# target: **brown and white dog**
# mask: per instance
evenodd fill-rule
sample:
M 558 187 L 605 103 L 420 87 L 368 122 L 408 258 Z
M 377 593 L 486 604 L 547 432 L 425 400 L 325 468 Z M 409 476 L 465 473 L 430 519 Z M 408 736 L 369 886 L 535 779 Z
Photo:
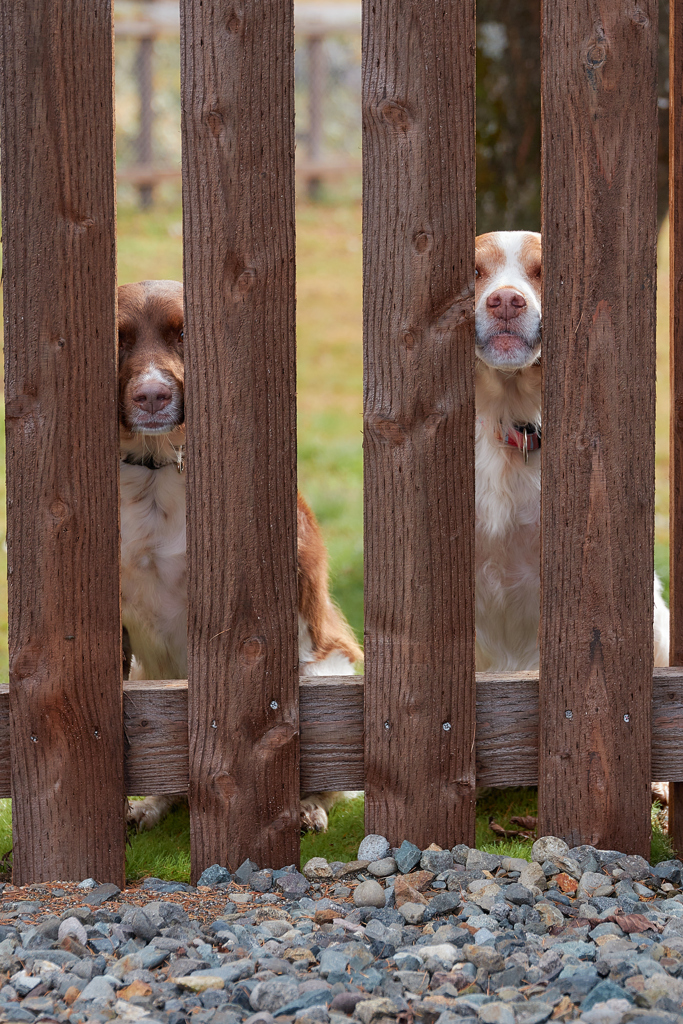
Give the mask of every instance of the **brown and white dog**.
M 172 281 L 149 281 L 121 286 L 118 291 L 120 463 L 121 493 L 121 580 L 124 635 L 134 659 L 132 674 L 139 679 L 186 678 L 187 672 L 186 508 L 184 462 L 184 328 L 182 284 Z M 300 674 L 304 676 L 354 674 L 354 662 L 362 660 L 362 653 L 347 623 L 330 599 L 326 552 L 316 521 L 303 499 L 298 495 L 298 581 Z M 302 794 L 301 814 L 302 828 L 327 829 L 327 811 L 344 793 Z M 150 797 L 130 804 L 129 819 L 143 829 L 152 828 L 181 797 Z
M 485 233 L 476 239 L 475 319 L 477 360 L 475 378 L 477 423 L 475 432 L 476 574 L 476 669 L 499 671 L 533 670 L 538 667 L 538 635 L 540 599 L 541 371 L 541 240 L 538 234 L 522 231 Z M 669 614 L 661 594 L 661 584 L 655 576 L 655 665 L 668 665 L 669 648 Z

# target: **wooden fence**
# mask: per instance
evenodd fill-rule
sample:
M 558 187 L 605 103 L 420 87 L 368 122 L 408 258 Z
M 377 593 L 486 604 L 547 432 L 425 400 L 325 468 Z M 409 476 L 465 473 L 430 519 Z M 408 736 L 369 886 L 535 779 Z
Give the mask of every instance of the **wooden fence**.
M 655 315 L 656 10 L 649 0 L 632 7 L 606 0 L 597 14 L 580 4 L 543 0 L 544 392 L 541 675 L 477 676 L 474 671 L 473 558 L 474 1 L 388 0 L 365 6 L 363 31 L 365 400 L 366 677 L 299 682 L 296 615 L 293 36 L 291 0 L 181 3 L 182 104 L 188 444 L 189 679 L 121 686 L 118 536 L 112 19 L 107 1 L 0 0 L 10 654 L 10 693 L 0 695 L 2 794 L 13 796 L 15 882 L 93 877 L 124 881 L 124 792 L 189 792 L 193 878 L 214 861 L 234 867 L 246 856 L 275 867 L 298 859 L 298 788 L 366 788 L 366 830 L 422 844 L 474 841 L 475 785 L 539 783 L 540 831 L 647 855 L 650 778 L 673 779 L 676 805 L 683 785 L 683 667 L 652 671 Z M 673 662 L 683 662 L 683 375 L 681 181 L 681 26 L 672 4 L 672 544 Z

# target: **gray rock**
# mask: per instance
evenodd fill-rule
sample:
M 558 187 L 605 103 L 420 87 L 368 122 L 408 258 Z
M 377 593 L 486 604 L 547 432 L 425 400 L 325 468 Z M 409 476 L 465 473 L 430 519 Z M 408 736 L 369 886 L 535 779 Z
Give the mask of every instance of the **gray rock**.
M 164 895 L 182 892 L 196 893 L 196 889 L 186 883 L 162 880 L 151 875 L 142 882 L 143 889 Z M 87 902 L 92 902 L 88 899 Z
M 586 997 L 583 1001 L 581 1005 L 582 1014 L 592 1009 L 597 1003 L 601 1003 L 613 998 L 625 999 L 631 1004 L 633 1004 L 633 999 L 629 992 L 608 979 L 598 983 Z
M 108 1002 L 113 1002 L 115 998 L 115 991 L 112 985 L 102 976 L 96 976 L 90 981 L 80 993 L 78 997 L 78 1001 L 92 1001 L 96 999 Z
M 303 875 L 311 881 L 319 879 L 331 879 L 335 876 L 326 859 L 321 857 L 314 857 L 307 861 L 302 870 Z
M 502 891 L 502 895 L 505 900 L 510 902 L 515 905 L 520 906 L 524 904 L 532 906 L 534 902 L 534 897 L 528 888 L 518 883 L 513 883 L 506 886 Z
M 407 924 L 415 925 L 421 923 L 424 918 L 425 910 L 425 906 L 422 904 L 407 902 L 400 907 L 398 911 Z
M 86 944 L 88 940 L 87 934 L 85 928 L 79 919 L 74 916 L 64 919 L 59 925 L 57 937 L 59 941 L 63 940 L 67 935 L 75 937 L 82 945 Z
M 649 877 L 652 872 L 649 863 L 642 857 L 638 855 L 625 855 L 619 857 L 616 863 L 624 872 L 626 876 L 633 880 L 639 880 Z
M 145 940 L 146 943 L 159 934 L 159 929 L 150 919 L 143 909 L 138 907 L 133 907 L 124 914 L 120 926 L 123 932 Z
M 404 874 L 409 873 L 420 861 L 422 854 L 419 848 L 405 839 L 395 855 L 396 863 L 399 871 Z
M 534 842 L 531 853 L 531 857 L 534 862 L 541 864 L 547 860 L 554 860 L 560 857 L 567 857 L 569 854 L 569 847 L 564 841 L 556 837 L 550 836 L 546 836 L 540 838 Z
M 87 878 L 77 884 L 77 888 L 84 890 L 91 890 L 97 887 L 98 883 L 94 878 Z
M 454 863 L 452 854 L 450 850 L 434 851 L 436 850 L 425 850 L 422 855 L 420 862 L 421 869 L 429 871 L 437 875 L 453 868 Z
M 310 889 L 310 884 L 306 878 L 298 871 L 291 871 L 277 878 L 275 885 L 279 889 L 286 895 L 290 897 L 297 898 L 307 893 Z
M 397 869 L 397 861 L 392 857 L 386 857 L 379 860 L 369 863 L 368 868 L 369 873 L 378 878 L 384 878 L 395 873 Z
M 614 890 L 614 888 L 609 878 L 603 874 L 592 872 L 584 872 L 579 883 L 576 895 L 578 900 L 584 900 L 602 896 L 611 896 Z
M 570 853 L 571 858 L 577 862 L 582 872 L 587 871 L 596 871 L 600 865 L 600 861 L 595 848 L 588 845 L 583 845 L 573 848 Z
M 207 886 L 212 887 L 232 881 L 232 877 L 229 871 L 224 867 L 218 864 L 214 864 L 203 871 L 197 883 L 198 886 Z
M 467 859 L 470 849 L 466 844 L 458 844 L 452 848 L 451 852 L 453 856 L 454 863 L 462 865 L 466 865 Z
M 260 893 L 265 893 L 271 891 L 273 880 L 273 872 L 268 869 L 263 869 L 251 875 L 249 884 L 252 889 Z
M 313 1008 L 326 1007 L 331 998 L 331 986 L 313 988 L 300 994 L 296 998 L 282 1006 L 275 1011 L 275 1016 L 292 1015 L 298 1018 L 300 1013 L 302 1018 L 317 1021 L 329 1019 L 327 1014 L 323 1017 L 319 1015 L 302 1012 Z M 325 982 L 316 982 L 320 986 L 324 986 Z
M 234 875 L 234 881 L 240 885 L 248 885 L 252 874 L 258 871 L 258 865 L 247 858 L 237 869 Z
M 353 895 L 353 899 L 355 906 L 362 907 L 369 906 L 381 908 L 385 906 L 386 899 L 384 890 L 380 883 L 373 879 L 361 883 L 357 885 Z
M 183 907 L 170 901 L 153 901 L 145 905 L 145 912 L 150 921 L 158 928 L 166 928 L 174 925 L 187 926 L 190 922 L 189 916 Z
M 255 1011 L 265 1011 L 273 1013 L 296 997 L 299 991 L 298 983 L 294 979 L 287 977 L 279 977 L 257 983 L 249 997 L 249 1003 Z
M 467 871 L 478 871 L 487 870 L 493 872 L 502 864 L 502 859 L 499 855 L 486 853 L 472 848 L 470 849 L 467 857 L 466 866 Z
M 679 884 L 681 880 L 683 872 L 683 863 L 677 859 L 670 860 L 661 862 L 653 867 L 652 874 L 659 878 L 670 882 L 674 884 Z
M 328 949 L 324 949 L 320 955 L 319 962 L 319 973 L 321 977 L 325 978 L 332 973 L 344 973 L 349 962 L 350 958 L 349 954 L 340 950 Z
M 461 900 L 460 895 L 452 892 L 440 893 L 431 899 L 428 905 L 425 909 L 424 920 L 430 920 L 435 917 L 454 912 L 459 907 Z
M 364 837 L 359 847 L 357 856 L 359 860 L 365 860 L 369 862 L 380 860 L 388 855 L 390 851 L 390 845 L 387 839 L 379 835 L 371 834 Z
M 501 1001 L 486 1004 L 481 1007 L 478 1012 L 479 1020 L 486 1024 L 514 1024 L 515 1020 L 515 1016 L 514 1011 L 510 1005 Z
M 472 944 L 466 944 L 463 948 L 463 952 L 468 961 L 472 963 L 478 968 L 482 968 L 490 973 L 503 971 L 505 965 L 503 956 L 492 947 Z
M 118 886 L 112 883 L 105 883 L 90 891 L 84 898 L 85 902 L 93 906 L 99 906 L 105 902 L 114 898 L 119 895 L 121 891 Z

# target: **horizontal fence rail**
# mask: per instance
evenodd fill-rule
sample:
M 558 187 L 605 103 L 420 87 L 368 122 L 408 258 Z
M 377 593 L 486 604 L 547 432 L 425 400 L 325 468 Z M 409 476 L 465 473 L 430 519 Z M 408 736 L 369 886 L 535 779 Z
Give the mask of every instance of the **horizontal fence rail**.
M 364 787 L 364 677 L 342 676 L 300 681 L 300 766 L 302 791 L 358 790 Z M 124 683 L 125 773 L 127 793 L 150 795 L 188 791 L 187 682 L 181 679 Z M 525 672 L 500 675 L 477 673 L 476 726 L 476 784 L 481 787 L 533 786 L 538 784 L 538 740 L 539 718 L 538 674 Z M 652 711 L 652 780 L 683 782 L 683 668 L 658 668 L 654 672 Z M 10 796 L 9 717 L 8 686 L 0 685 L 0 798 Z

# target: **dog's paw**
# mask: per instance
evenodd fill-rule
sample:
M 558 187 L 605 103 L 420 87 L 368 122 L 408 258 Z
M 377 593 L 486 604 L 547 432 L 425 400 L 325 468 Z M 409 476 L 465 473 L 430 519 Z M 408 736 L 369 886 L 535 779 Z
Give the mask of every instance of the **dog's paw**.
M 301 832 L 305 833 L 309 831 L 322 832 L 326 832 L 328 828 L 328 817 L 325 808 L 316 803 L 313 797 L 301 802 L 300 806 L 301 816 Z
M 160 823 L 167 815 L 174 803 L 173 798 L 164 795 L 148 797 L 141 800 L 128 801 L 127 824 L 138 832 L 150 830 Z

